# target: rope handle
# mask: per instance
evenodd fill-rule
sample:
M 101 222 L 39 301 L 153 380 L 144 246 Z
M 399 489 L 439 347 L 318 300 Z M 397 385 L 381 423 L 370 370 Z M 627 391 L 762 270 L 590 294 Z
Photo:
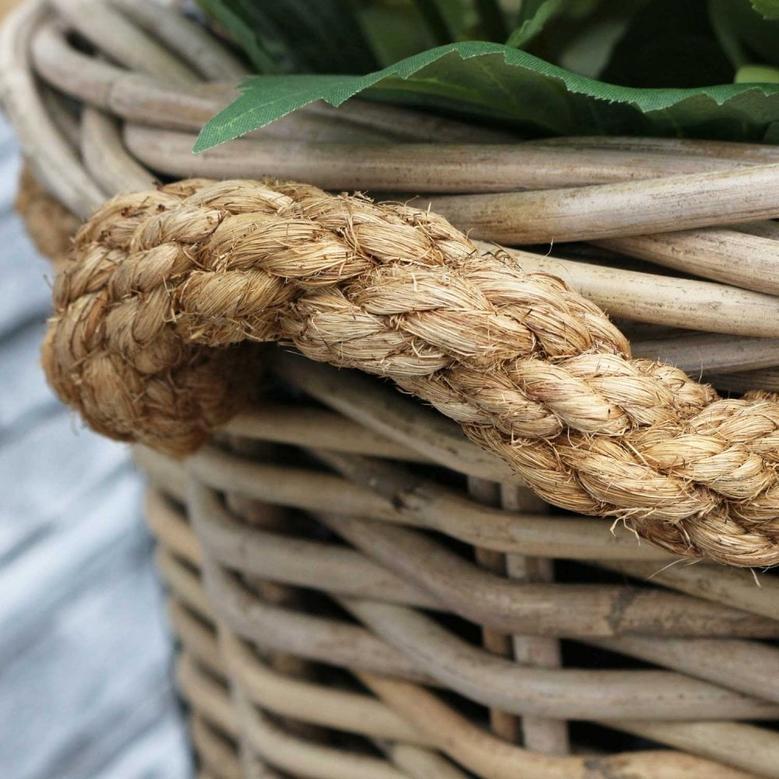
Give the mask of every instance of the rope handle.
M 649 540 L 677 554 L 741 566 L 767 566 L 779 563 L 779 404 L 772 395 L 758 393 L 726 400 L 674 367 L 631 357 L 628 342 L 599 308 L 550 275 L 526 272 L 501 249 L 485 254 L 441 216 L 399 204 L 376 204 L 361 196 L 331 195 L 314 187 L 290 182 L 185 180 L 151 191 L 122 195 L 107 202 L 78 230 L 73 257 L 54 285 L 55 310 L 43 348 L 43 364 L 52 387 L 96 430 L 119 440 L 140 442 L 178 456 L 189 454 L 244 404 L 261 356 L 249 343 L 274 341 L 292 345 L 309 358 L 389 378 L 461 424 L 468 437 L 502 457 L 541 498 L 566 510 L 621 520 Z

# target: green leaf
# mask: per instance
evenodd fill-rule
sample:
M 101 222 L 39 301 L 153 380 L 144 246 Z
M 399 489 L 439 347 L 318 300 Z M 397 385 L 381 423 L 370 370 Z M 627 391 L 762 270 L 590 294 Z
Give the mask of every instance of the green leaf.
M 287 72 L 291 70 L 307 72 L 348 73 L 362 72 L 377 67 L 378 63 L 359 22 L 352 0 L 275 0 L 261 3 L 254 0 L 198 0 L 201 7 L 223 25 L 247 54 L 260 72 Z M 262 52 L 271 53 L 269 59 L 277 64 L 272 71 L 267 60 L 262 58 Z
M 736 83 L 779 83 L 779 68 L 767 66 L 743 66 L 737 71 L 735 79 Z
M 609 62 L 599 75 L 600 79 L 627 86 L 646 88 L 698 87 L 732 82 L 735 70 L 715 37 L 707 9 L 706 0 L 652 0 L 641 7 L 632 15 L 622 36 L 613 49 Z
M 530 52 L 556 64 L 583 62 L 583 69 L 568 68 L 589 75 L 596 75 L 609 58 L 616 38 L 627 28 L 629 22 L 643 6 L 652 0 L 522 0 L 516 22 L 517 27 L 506 43 Z M 605 43 L 605 50 L 600 47 Z
M 749 0 L 709 0 L 709 16 L 719 42 L 736 69 L 746 65 L 766 64 L 779 66 L 779 16 L 772 18 L 767 16 L 763 19 Z M 774 3 L 779 6 L 779 0 Z
M 749 57 L 745 51 L 737 25 L 733 21 L 732 16 L 733 0 L 708 0 L 708 15 L 714 33 L 723 52 L 735 68 L 740 68 L 749 61 Z
M 621 19 L 598 19 L 592 23 L 585 25 L 579 33 L 568 41 L 565 47 L 560 53 L 557 63 L 568 70 L 591 77 L 599 77 L 605 67 L 611 58 L 614 49 L 617 43 L 623 36 L 627 27 L 627 20 Z
M 430 33 L 435 43 L 440 45 L 451 42 L 456 39 L 456 34 L 450 25 L 444 6 L 439 0 L 413 0 Z
M 770 124 L 779 122 L 779 86 L 735 84 L 686 89 L 640 89 L 611 85 L 566 71 L 526 52 L 498 44 L 482 42 L 462 42 L 425 51 L 367 76 L 259 76 L 247 78 L 241 85 L 241 96 L 206 124 L 197 140 L 193 151 L 200 152 L 265 125 L 319 99 L 336 107 L 357 94 L 419 107 L 435 109 L 474 120 L 485 120 L 511 127 L 527 136 L 606 134 L 631 134 L 721 138 L 736 140 L 761 140 Z
M 358 3 L 356 12 L 362 28 L 381 66 L 386 66 L 431 47 L 435 45 L 417 7 L 412 3 L 394 4 L 370 2 L 366 4 Z
M 202 9 L 222 26 L 236 44 L 242 48 L 254 66 L 262 73 L 274 73 L 280 70 L 279 62 L 265 47 L 262 41 L 248 23 L 224 0 L 197 0 L 198 4 Z
M 489 6 L 497 0 L 474 0 L 460 0 L 412 0 L 410 5 L 415 9 L 427 30 L 428 36 L 434 45 L 443 45 L 461 40 L 481 38 L 484 30 L 478 30 L 477 22 L 481 21 L 484 29 L 484 19 L 479 18 L 477 6 Z M 387 3 L 380 0 L 374 0 L 367 5 L 378 7 L 392 7 L 394 3 Z M 414 27 L 409 27 L 405 33 L 411 34 Z M 417 53 L 424 49 L 418 49 L 412 53 Z
M 766 19 L 773 20 L 779 20 L 779 0 L 751 0 L 751 4 L 754 10 Z
M 521 4 L 518 21 L 518 25 L 507 40 L 506 45 L 520 49 L 525 48 L 541 31 L 550 19 L 557 15 L 562 10 L 563 0 L 523 0 Z
M 505 16 L 500 4 L 499 0 L 475 0 L 475 7 L 480 21 L 480 25 L 483 33 L 487 39 L 501 42 L 505 40 L 508 34 L 508 30 Z

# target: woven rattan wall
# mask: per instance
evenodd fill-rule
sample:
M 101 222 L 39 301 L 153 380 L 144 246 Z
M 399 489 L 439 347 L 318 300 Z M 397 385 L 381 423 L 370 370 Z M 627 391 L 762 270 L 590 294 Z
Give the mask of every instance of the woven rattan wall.
M 180 641 L 177 677 L 192 714 L 192 732 L 204 777 L 300 776 L 332 779 L 410 777 L 661 778 L 779 776 L 779 601 L 775 576 L 734 569 L 681 562 L 611 523 L 549 509 L 443 417 L 376 380 L 318 365 L 272 346 L 256 381 L 259 403 L 237 417 L 202 450 L 182 463 L 138 447 L 137 460 L 150 477 L 148 520 L 159 541 L 158 565 L 169 589 L 171 622 Z M 22 204 L 51 253 L 63 245 L 50 234 L 55 223 L 72 230 L 71 212 L 84 216 L 111 193 L 148 187 L 156 175 L 271 175 L 303 177 L 329 189 L 366 187 L 399 192 L 425 189 L 423 180 L 390 178 L 383 164 L 399 147 L 354 155 L 329 141 L 445 140 L 426 149 L 451 154 L 473 128 L 377 107 L 349 108 L 337 116 L 317 106 L 220 155 L 189 158 L 192 133 L 226 98 L 227 88 L 198 80 L 235 79 L 243 69 L 208 35 L 174 15 L 149 16 L 142 3 L 102 2 L 88 15 L 77 2 L 29 0 L 4 29 L 1 49 L 4 96 L 38 180 L 59 200 L 61 207 L 27 189 Z M 774 296 L 754 291 L 756 265 L 777 251 L 767 222 L 761 236 L 730 230 L 688 232 L 683 271 L 717 240 L 727 240 L 727 262 L 698 274 L 723 283 L 665 276 L 619 257 L 605 267 L 569 260 L 538 260 L 624 321 L 644 355 L 666 358 L 693 372 L 703 371 L 720 389 L 776 388 L 778 305 Z M 771 149 L 692 147 L 672 142 L 635 159 L 605 145 L 589 168 L 557 163 L 553 146 L 527 145 L 524 186 L 567 185 L 612 181 L 681 172 L 691 177 L 748 155 L 771 156 Z M 319 168 L 313 155 L 295 163 L 283 146 L 291 137 L 335 156 Z M 199 75 L 187 63 L 196 43 L 209 54 Z M 508 147 L 497 146 L 493 172 L 504 167 Z M 444 191 L 460 192 L 466 186 L 452 174 Z M 479 140 L 495 143 L 504 136 L 486 132 Z M 332 164 L 348 152 L 355 166 Z
M 468 776 L 615 776 L 736 776 L 726 765 L 769 777 L 775 771 L 775 734 L 746 720 L 777 717 L 769 680 L 776 651 L 755 639 L 776 635 L 774 597 L 755 589 L 749 573 L 701 566 L 664 568 L 663 554 L 622 534 L 598 533 L 598 523 L 544 516 L 545 507 L 523 489 L 491 479 L 476 450 L 430 412 L 372 382 L 280 354 L 275 364 L 280 400 L 233 422 L 230 433 L 189 461 L 187 469 L 149 450 L 137 450 L 138 460 L 170 498 L 151 492 L 149 520 L 161 543 L 159 565 L 172 591 L 172 619 L 183 646 L 179 681 L 204 720 L 240 740 L 245 760 L 267 763 L 294 776 Z M 218 744 L 201 722 L 194 731 L 206 760 Z M 697 761 L 677 752 L 651 751 L 654 742 L 709 759 Z M 634 749 L 614 757 L 596 757 L 597 750 Z M 653 587 L 637 584 L 657 571 Z M 590 670 L 568 669 L 569 658 Z M 231 693 L 217 684 L 227 676 Z M 566 582 L 554 583 L 555 567 Z

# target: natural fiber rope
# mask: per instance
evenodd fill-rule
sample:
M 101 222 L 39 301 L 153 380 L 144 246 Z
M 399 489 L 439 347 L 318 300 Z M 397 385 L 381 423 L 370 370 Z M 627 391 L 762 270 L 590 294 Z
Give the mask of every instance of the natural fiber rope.
M 27 233 L 40 253 L 51 260 L 57 270 L 69 256 L 71 248 L 71 238 L 79 227 L 80 221 L 42 187 L 28 166 L 24 165 L 21 170 L 15 206 L 18 212 L 23 216 Z
M 572 511 L 622 519 L 643 536 L 677 553 L 743 566 L 764 566 L 779 563 L 779 402 L 764 394 L 727 401 L 672 367 L 630 357 L 627 341 L 595 305 L 550 276 L 526 273 L 504 253 L 480 254 L 467 238 L 438 215 L 396 204 L 378 205 L 357 196 L 336 196 L 295 183 L 191 180 L 110 200 L 77 232 L 74 261 L 56 279 L 54 316 L 44 345 L 44 364 L 51 384 L 96 430 L 122 440 L 136 440 L 180 456 L 198 448 L 211 430 L 237 410 L 256 375 L 257 350 L 247 350 L 246 341 L 277 341 L 293 345 L 309 358 L 385 376 L 461 423 L 468 436 L 505 459 L 544 500 Z

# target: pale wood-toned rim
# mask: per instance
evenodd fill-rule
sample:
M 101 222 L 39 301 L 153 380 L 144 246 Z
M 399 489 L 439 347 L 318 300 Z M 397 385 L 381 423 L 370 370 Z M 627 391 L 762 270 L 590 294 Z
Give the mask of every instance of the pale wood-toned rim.
M 126 70 L 76 51 L 67 42 L 57 21 L 44 18 L 42 0 L 29 0 L 4 25 L 2 78 L 5 100 L 42 180 L 61 200 L 82 216 L 92 211 L 108 193 L 148 186 L 154 177 L 125 148 L 114 123 L 102 122 L 88 109 L 83 131 L 86 173 L 48 114 L 32 80 L 30 51 L 44 81 L 99 110 L 128 121 L 143 123 L 142 133 L 166 132 L 171 125 L 190 131 L 198 127 L 231 96 L 229 87 L 193 83 L 197 76 L 190 68 L 189 86 L 166 81 L 158 66 L 154 75 Z M 776 241 L 747 226 L 738 230 L 720 228 L 642 238 L 611 239 L 610 247 L 688 272 L 747 289 L 738 291 L 724 285 L 676 279 L 671 287 L 659 274 L 636 274 L 619 268 L 599 268 L 557 259 L 552 270 L 616 315 L 741 336 L 779 337 L 774 299 L 748 290 L 757 286 L 765 294 L 767 273 L 776 265 Z M 263 165 L 305 164 L 308 179 L 316 175 L 316 165 L 299 154 L 283 154 L 283 143 L 385 141 L 375 152 L 379 160 L 392 153 L 388 138 L 439 140 L 425 155 L 452 155 L 457 146 L 439 142 L 463 140 L 466 126 L 449 120 L 431 119 L 383 106 L 347 106 L 336 115 L 331 108 L 314 105 L 262 130 L 260 135 L 270 152 Z M 557 186 L 565 182 L 548 165 L 584 172 L 587 150 L 594 150 L 591 165 L 603 171 L 604 155 L 614 154 L 614 180 L 646 164 L 648 173 L 659 175 L 670 153 L 681 166 L 690 166 L 690 175 L 669 178 L 669 202 L 678 201 L 677 181 L 693 187 L 697 175 L 722 177 L 710 166 L 761 163 L 776 159 L 770 147 L 656 140 L 603 139 L 599 147 L 594 139 L 527 144 L 527 155 L 542 155 L 548 166 L 522 161 L 523 167 L 544 171 L 545 180 Z M 117 3 L 122 12 L 106 2 L 98 21 L 88 26 L 72 8 L 67 15 L 71 24 L 77 21 L 106 52 L 122 61 L 113 47 L 115 36 L 97 34 L 118 16 L 122 26 L 127 25 L 128 4 Z M 191 24 L 176 30 L 178 52 L 188 40 L 196 53 L 210 40 L 207 76 L 213 77 L 240 70 L 217 64 L 229 56 L 211 39 Z M 739 370 L 763 368 L 775 358 L 755 353 L 735 363 Z M 447 177 L 423 173 L 425 166 L 416 161 L 414 165 L 387 165 L 390 169 L 426 175 L 443 187 Z M 167 46 L 174 26 L 167 15 L 153 32 Z M 495 160 L 495 171 L 512 171 L 494 143 L 484 151 Z M 706 361 L 692 354 L 679 356 L 684 366 L 707 371 Z M 654 181 L 630 185 L 654 200 Z M 145 32 L 139 50 L 144 53 L 146 44 L 158 54 L 161 47 Z M 231 159 L 239 145 L 218 149 L 217 159 Z M 577 166 L 559 160 L 569 147 L 577 153 Z M 290 177 L 296 170 L 264 167 L 265 172 Z M 618 162 L 624 154 L 643 155 L 643 163 Z M 727 186 L 738 187 L 738 169 L 725 176 Z M 639 206 L 631 211 L 632 235 L 649 228 L 634 225 Z M 192 157 L 188 146 L 181 154 L 193 165 L 209 157 Z M 328 143 L 327 148 L 317 147 L 319 154 L 335 154 L 338 144 Z M 134 19 L 150 28 L 140 3 Z M 166 166 L 176 158 L 169 149 L 159 156 Z M 474 165 L 451 162 L 452 169 L 474 171 Z M 352 168 L 336 162 L 328 167 L 339 174 Z M 252 163 L 244 159 L 237 163 L 244 176 Z M 372 154 L 367 146 L 359 164 L 369 164 Z M 159 59 L 152 55 L 144 60 L 147 72 Z M 460 223 L 468 229 L 477 223 L 470 216 Z M 404 192 L 403 181 L 396 181 L 389 189 Z M 156 142 L 144 143 L 141 156 L 154 148 Z M 407 182 L 406 191 L 418 190 L 420 182 Z M 230 170 L 214 168 L 208 171 L 224 177 Z M 482 137 L 489 142 L 502 139 L 487 132 Z M 507 154 L 517 155 L 517 145 L 505 147 Z M 62 9 L 74 6 L 72 0 L 61 0 Z M 675 230 L 688 226 L 674 219 Z M 761 195 L 771 201 L 770 186 Z M 371 182 L 351 181 L 353 188 Z M 710 372 L 720 373 L 716 361 Z M 406 155 L 404 143 L 396 152 Z M 471 142 L 479 138 L 471 128 Z

